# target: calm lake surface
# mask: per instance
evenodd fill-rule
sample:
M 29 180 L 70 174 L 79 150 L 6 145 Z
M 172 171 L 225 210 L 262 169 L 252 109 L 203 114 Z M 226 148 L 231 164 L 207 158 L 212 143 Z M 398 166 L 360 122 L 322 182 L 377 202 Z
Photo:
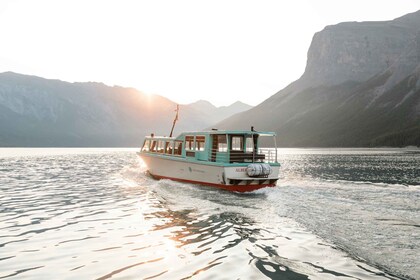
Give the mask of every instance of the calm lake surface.
M 146 168 L 133 149 L 0 149 L 0 279 L 299 279 L 420 279 L 420 150 L 396 149 L 279 149 L 282 177 L 277 186 L 245 194 L 232 193 L 211 188 L 173 182 L 168 180 L 156 181 L 145 175 Z

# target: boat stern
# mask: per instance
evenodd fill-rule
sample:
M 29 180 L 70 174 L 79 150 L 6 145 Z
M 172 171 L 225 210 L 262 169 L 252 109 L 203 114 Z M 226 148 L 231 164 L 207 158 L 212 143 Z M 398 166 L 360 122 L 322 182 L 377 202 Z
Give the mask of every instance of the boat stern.
M 236 191 L 241 191 L 243 192 L 250 191 L 266 187 L 271 187 L 275 186 L 279 178 L 279 170 L 280 164 L 256 163 L 252 163 L 244 166 L 237 166 L 225 167 L 224 178 L 226 186 L 230 189 L 234 187 Z

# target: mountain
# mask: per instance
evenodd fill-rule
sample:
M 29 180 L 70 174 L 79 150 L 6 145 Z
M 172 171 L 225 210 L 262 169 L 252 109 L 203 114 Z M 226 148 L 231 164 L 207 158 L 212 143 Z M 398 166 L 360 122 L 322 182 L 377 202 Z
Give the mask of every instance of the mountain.
M 218 128 L 247 129 L 252 125 L 259 130 L 268 130 L 278 132 L 278 145 L 286 147 L 352 147 L 420 145 L 420 11 L 390 21 L 378 22 L 348 22 L 330 26 L 315 34 L 308 52 L 307 65 L 304 73 L 299 79 L 250 110 L 231 117 L 216 125 Z
M 169 99 L 156 95 L 148 95 L 132 88 L 125 88 L 117 86 L 110 87 L 100 83 L 70 83 L 57 80 L 50 80 L 36 77 L 7 72 L 0 74 L 0 146 L 27 146 L 31 147 L 44 146 L 52 147 L 57 146 L 139 146 L 144 136 L 153 132 L 157 134 L 168 135 L 170 131 L 175 113 L 176 104 Z M 219 112 L 226 112 L 225 108 L 217 108 L 209 103 L 209 108 L 192 105 L 181 105 L 180 116 L 175 129 L 175 134 L 181 131 L 203 129 L 220 120 Z M 229 116 L 242 110 L 235 105 L 231 105 L 224 116 Z
M 185 106 L 193 108 L 200 113 L 200 117 L 206 120 L 211 120 L 208 125 L 212 125 L 225 119 L 237 113 L 243 112 L 248 110 L 253 107 L 242 102 L 238 101 L 228 106 L 224 106 L 218 107 L 215 106 L 209 102 L 204 100 L 200 100 Z

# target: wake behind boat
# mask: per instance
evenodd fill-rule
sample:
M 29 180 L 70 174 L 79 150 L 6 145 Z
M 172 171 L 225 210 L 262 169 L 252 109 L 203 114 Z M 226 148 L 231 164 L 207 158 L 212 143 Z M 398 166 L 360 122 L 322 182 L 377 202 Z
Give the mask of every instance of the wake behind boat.
M 270 186 L 274 186 L 279 178 L 279 164 L 277 158 L 276 136 L 274 132 L 257 132 L 252 128 L 248 131 L 221 131 L 214 129 L 210 131 L 185 132 L 176 137 L 171 137 L 178 115 L 178 110 L 175 118 L 170 137 L 156 136 L 152 135 L 145 138 L 142 148 L 138 154 L 146 164 L 150 175 L 157 179 L 169 179 L 184 182 L 211 186 L 233 191 L 246 192 Z

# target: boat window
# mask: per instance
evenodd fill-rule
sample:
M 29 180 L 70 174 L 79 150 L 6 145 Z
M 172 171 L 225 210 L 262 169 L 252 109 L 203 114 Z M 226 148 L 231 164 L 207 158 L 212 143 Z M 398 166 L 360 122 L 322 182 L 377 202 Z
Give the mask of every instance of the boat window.
M 150 144 L 150 140 L 146 140 L 145 139 L 144 144 L 142 148 L 142 151 L 149 151 Z
M 205 136 L 196 136 L 196 150 L 199 151 L 204 151 L 205 149 Z
M 164 152 L 165 142 L 164 140 L 159 140 L 158 143 L 157 151 L 158 153 L 162 153 Z
M 217 135 L 218 151 L 219 152 L 227 152 L 227 139 L 226 135 Z
M 182 141 L 175 141 L 174 154 L 175 155 L 181 155 L 182 153 Z
M 252 137 L 247 137 L 246 140 L 246 152 L 253 152 L 253 141 Z
M 232 136 L 231 141 L 231 150 L 238 151 L 243 151 L 243 138 L 245 137 L 241 136 L 237 135 L 238 136 Z
M 166 154 L 172 154 L 173 148 L 173 143 L 174 145 L 173 141 L 168 141 L 170 142 L 166 142 L 166 146 L 165 151 Z
M 185 136 L 185 142 L 186 144 L 185 149 L 188 150 L 194 150 L 194 136 Z
M 151 144 L 150 151 L 152 152 L 156 152 L 157 150 L 156 151 L 157 146 L 156 148 L 157 144 L 156 146 L 157 143 L 156 142 L 158 141 L 154 140 L 153 140 Z

